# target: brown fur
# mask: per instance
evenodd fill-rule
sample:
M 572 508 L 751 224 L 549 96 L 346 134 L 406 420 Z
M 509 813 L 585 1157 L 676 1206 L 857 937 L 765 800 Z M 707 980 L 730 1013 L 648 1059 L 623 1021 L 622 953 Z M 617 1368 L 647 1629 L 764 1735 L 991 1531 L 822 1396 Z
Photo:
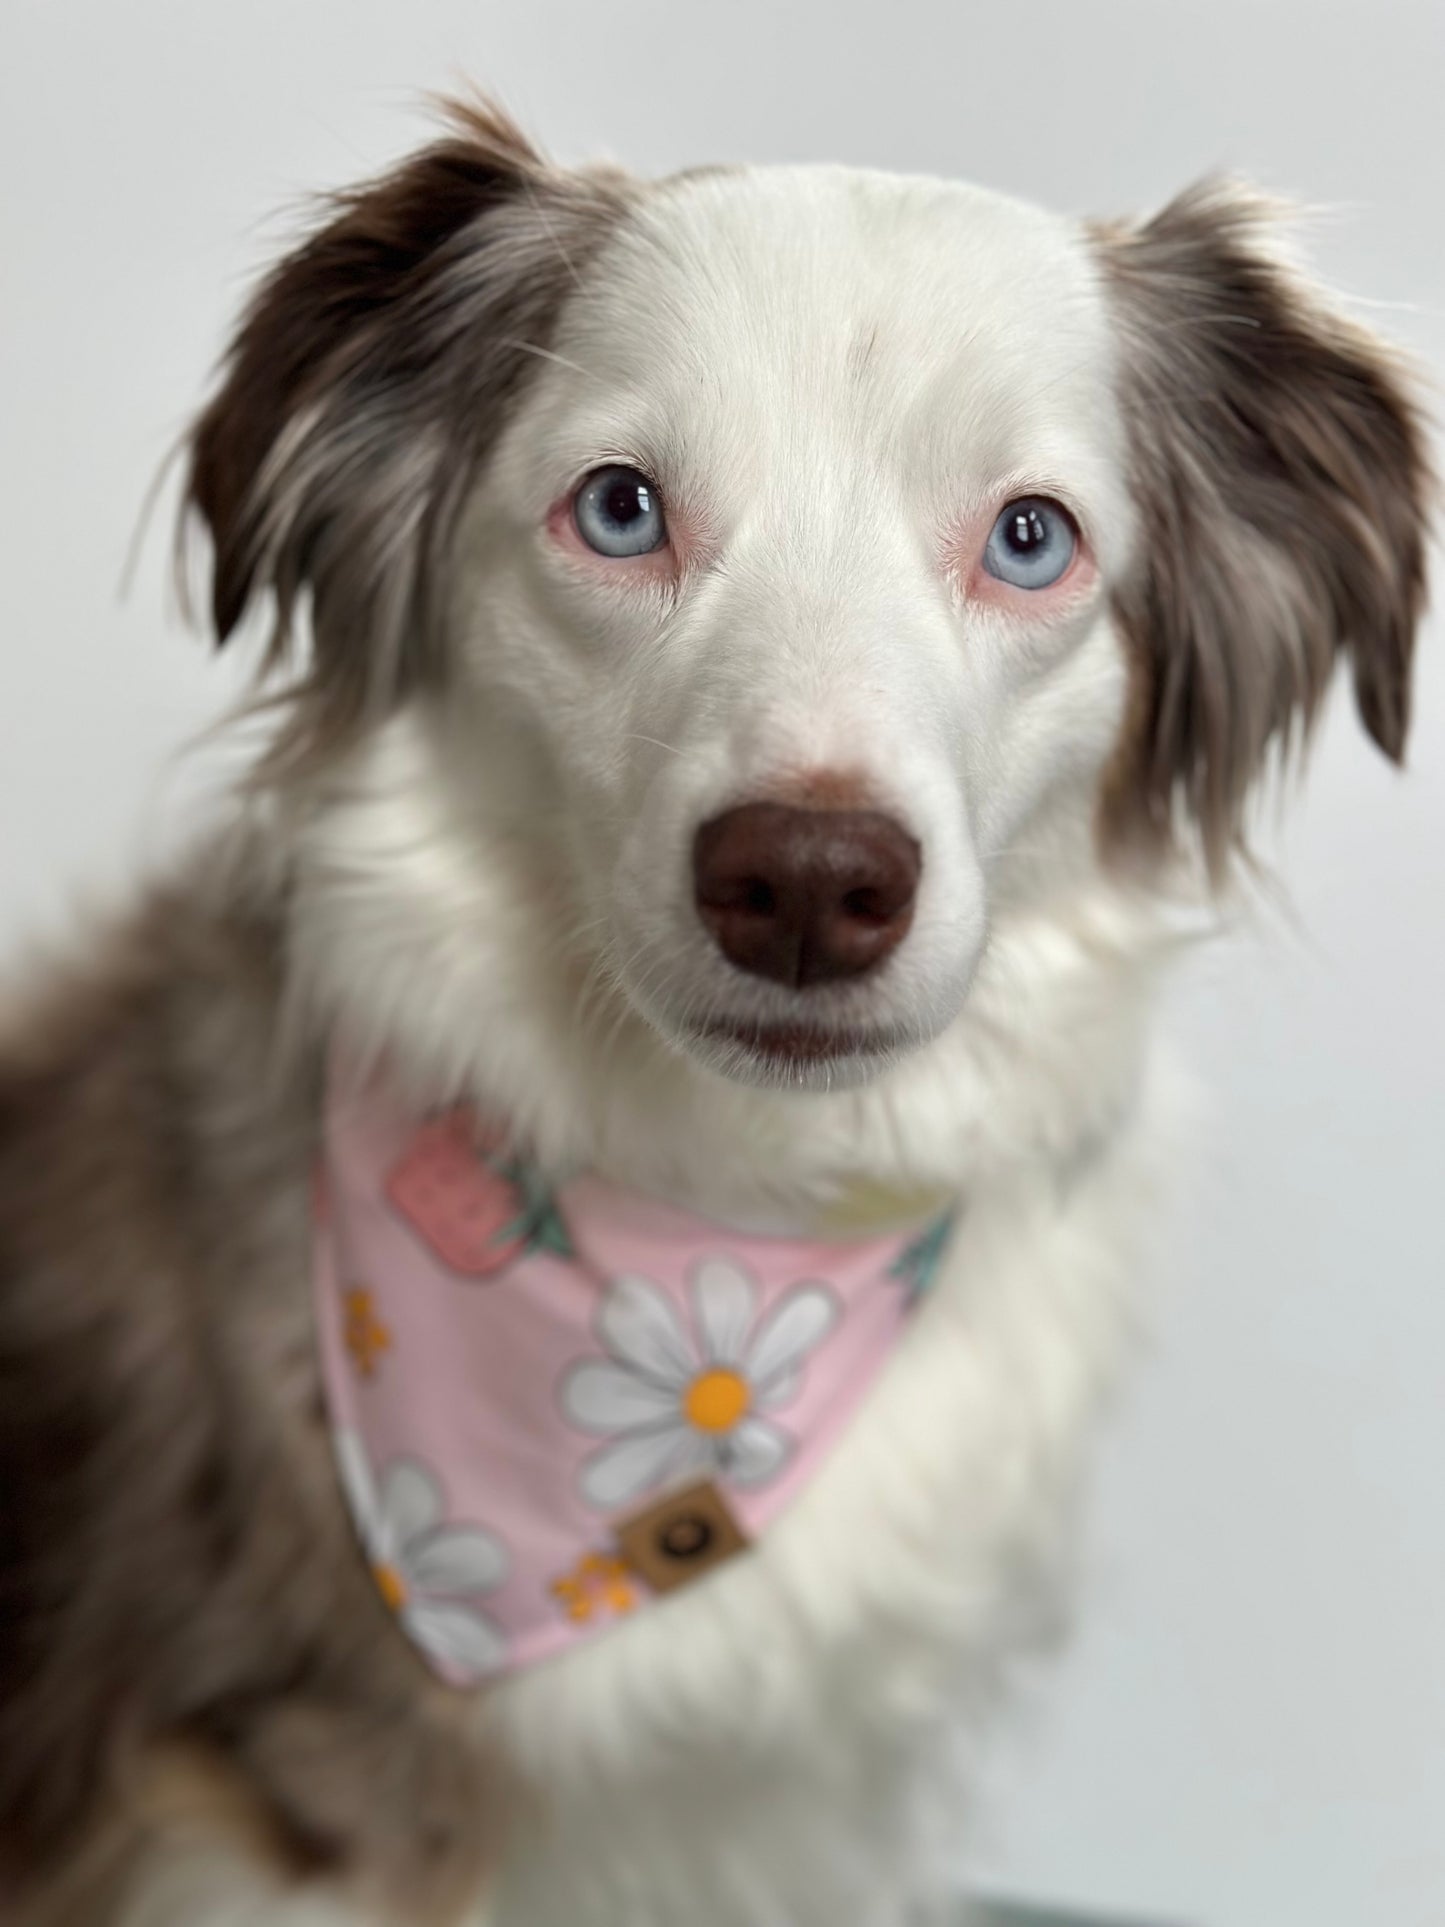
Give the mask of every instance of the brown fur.
M 194 431 L 186 498 L 208 525 L 214 549 L 212 609 L 218 637 L 224 642 L 262 590 L 274 593 L 275 617 L 267 668 L 286 659 L 302 594 L 309 591 L 313 652 L 310 670 L 289 693 L 290 720 L 273 765 L 311 763 L 407 690 L 442 674 L 441 614 L 433 603 L 457 513 L 528 369 L 547 345 L 558 310 L 630 202 L 623 176 L 553 170 L 497 109 L 453 104 L 447 110 L 454 132 L 377 181 L 337 198 L 330 219 L 264 281 L 244 317 L 226 362 L 222 384 Z
M 477 1879 L 482 1798 L 474 1752 L 452 1731 L 453 1705 L 391 1629 L 356 1558 L 330 1466 L 309 1326 L 307 1205 L 318 1066 L 278 1056 L 285 895 L 214 859 L 154 896 L 83 972 L 62 978 L 0 1025 L 0 1892 L 6 1916 L 68 1866 L 60 1919 L 106 1920 L 74 1900 L 78 1844 L 94 1834 L 97 1866 L 120 1869 L 151 1826 L 133 1799 L 158 1751 L 182 1743 L 227 1779 L 292 1868 L 346 1879 L 358 1866 L 420 1919 Z M 568 292 L 627 201 L 619 181 L 555 174 L 498 114 L 455 108 L 452 136 L 355 194 L 266 281 L 242 324 L 220 389 L 197 426 L 187 492 L 214 539 L 214 619 L 223 641 L 257 594 L 274 592 L 273 662 L 286 656 L 302 591 L 311 593 L 312 658 L 292 690 L 277 766 L 317 757 L 438 667 L 434 586 L 455 511 Z
M 0 1653 L 0 1888 L 14 1909 L 26 1887 L 71 1861 L 94 1820 L 123 1814 L 157 1748 L 180 1739 L 229 1769 L 293 1870 L 345 1877 L 364 1857 L 368 1872 L 421 1907 L 476 1869 L 481 1796 L 474 1759 L 450 1729 L 448 1707 L 373 1598 L 338 1501 L 319 1399 L 309 1314 L 307 1196 L 316 1109 L 316 1065 L 277 1057 L 280 930 L 275 906 L 242 907 L 196 872 L 154 896 L 86 971 L 61 980 L 8 1024 L 0 1053 Z
M 1426 527 L 1431 491 L 1422 423 L 1403 376 L 1380 345 L 1301 286 L 1264 252 L 1265 204 L 1236 186 L 1204 182 L 1137 228 L 1099 231 L 1102 272 L 1119 320 L 1121 393 L 1144 524 L 1138 566 L 1116 596 L 1116 616 L 1134 658 L 1135 687 L 1123 752 L 1105 795 L 1104 828 L 1111 844 L 1155 851 L 1173 840 L 1181 815 L 1194 824 L 1216 877 L 1240 837 L 1245 799 L 1269 752 L 1309 727 L 1340 655 L 1351 657 L 1358 705 L 1368 732 L 1390 758 L 1401 760 L 1408 726 L 1411 655 L 1424 595 Z

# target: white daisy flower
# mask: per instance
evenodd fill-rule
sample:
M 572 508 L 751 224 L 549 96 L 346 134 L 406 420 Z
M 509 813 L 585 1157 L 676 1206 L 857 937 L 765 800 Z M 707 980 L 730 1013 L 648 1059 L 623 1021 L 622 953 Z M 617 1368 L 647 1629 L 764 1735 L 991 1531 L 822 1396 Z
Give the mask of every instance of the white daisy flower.
M 411 1639 L 457 1683 L 471 1683 L 496 1670 L 505 1656 L 506 1638 L 488 1616 L 464 1600 L 494 1590 L 506 1576 L 509 1561 L 503 1544 L 482 1528 L 445 1525 L 441 1486 L 427 1467 L 412 1459 L 394 1459 L 376 1482 L 363 1441 L 353 1430 L 337 1430 L 334 1445 L 342 1483 L 379 1590 Z
M 742 1488 L 761 1487 L 782 1471 L 794 1443 L 767 1415 L 796 1394 L 804 1361 L 834 1326 L 841 1312 L 835 1294 L 824 1285 L 807 1282 L 791 1288 L 759 1322 L 756 1285 L 746 1271 L 727 1259 L 712 1259 L 698 1266 L 691 1280 L 692 1325 L 655 1284 L 639 1276 L 622 1276 L 611 1282 L 601 1302 L 596 1328 L 609 1356 L 581 1362 L 567 1373 L 561 1392 L 563 1411 L 579 1429 L 612 1439 L 585 1462 L 581 1477 L 582 1496 L 594 1507 L 610 1511 L 652 1490 L 694 1475 L 719 1476 Z

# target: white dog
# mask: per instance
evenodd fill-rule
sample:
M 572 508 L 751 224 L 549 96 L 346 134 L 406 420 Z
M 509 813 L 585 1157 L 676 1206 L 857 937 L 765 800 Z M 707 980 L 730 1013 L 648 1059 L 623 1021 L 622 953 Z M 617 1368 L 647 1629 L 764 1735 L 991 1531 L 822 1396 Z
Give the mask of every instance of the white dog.
M 498 114 L 462 109 L 444 141 L 344 201 L 258 291 L 192 445 L 188 495 L 212 536 L 218 635 L 263 606 L 284 691 L 274 742 L 229 824 L 66 973 L 18 998 L 0 1049 L 0 1883 L 15 1925 L 498 1922 L 500 1927 L 899 1927 L 941 1905 L 969 1809 L 968 1765 L 1010 1662 L 1050 1630 L 1075 1476 L 1129 1325 L 1127 1274 L 1169 1122 L 1149 1044 L 1154 987 L 1181 931 L 1225 883 L 1254 777 L 1306 727 L 1342 653 L 1372 738 L 1402 753 L 1428 494 L 1420 424 L 1390 355 L 1278 261 L 1267 209 L 1233 186 L 1198 187 L 1143 224 L 1088 227 L 971 187 L 830 168 L 698 171 L 658 183 L 551 169 Z M 582 1356 L 533 1390 L 564 1305 L 581 1308 Z M 575 1568 L 533 1566 L 596 1517 Z

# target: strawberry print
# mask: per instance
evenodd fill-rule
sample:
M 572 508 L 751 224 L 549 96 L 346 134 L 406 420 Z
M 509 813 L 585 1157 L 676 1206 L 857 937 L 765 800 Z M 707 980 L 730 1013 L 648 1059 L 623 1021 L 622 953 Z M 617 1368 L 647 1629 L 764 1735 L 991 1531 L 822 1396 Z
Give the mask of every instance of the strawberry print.
M 506 1157 L 498 1145 L 479 1137 L 473 1113 L 462 1107 L 427 1120 L 387 1179 L 388 1201 L 450 1268 L 469 1277 L 487 1277 L 504 1269 L 524 1252 L 540 1249 L 570 1256 L 570 1243 L 549 1189 L 539 1173 L 519 1159 Z

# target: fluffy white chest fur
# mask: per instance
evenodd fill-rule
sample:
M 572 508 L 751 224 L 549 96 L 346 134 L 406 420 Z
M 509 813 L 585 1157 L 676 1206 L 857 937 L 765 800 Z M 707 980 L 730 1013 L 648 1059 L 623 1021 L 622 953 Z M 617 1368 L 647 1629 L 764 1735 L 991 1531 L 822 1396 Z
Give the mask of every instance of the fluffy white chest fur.
M 1009 1671 L 1056 1631 L 1086 1438 L 1132 1331 L 1130 1283 L 1159 1173 L 1178 1159 L 1177 1105 L 1149 1038 L 1159 975 L 1226 886 L 1256 776 L 1308 723 L 1343 656 L 1370 736 L 1395 759 L 1404 744 L 1427 493 L 1422 437 L 1403 376 L 1387 352 L 1280 261 L 1266 209 L 1238 187 L 1203 186 L 1137 226 L 1082 225 L 967 186 L 833 169 L 703 171 L 656 184 L 550 168 L 502 118 L 463 109 L 449 137 L 349 199 L 261 286 L 193 440 L 186 498 L 210 531 L 217 636 L 266 605 L 280 722 L 231 842 L 118 939 L 93 984 L 61 989 L 0 1052 L 0 1360 L 33 1401 L 0 1437 L 0 1485 L 26 1492 L 7 1595 L 21 1602 L 12 1671 L 0 1652 L 0 1890 L 24 1927 L 352 1927 L 473 1921 L 501 1927 L 904 1927 L 944 1906 L 970 1830 L 972 1773 Z M 383 1058 L 418 1107 L 465 1099 L 505 1118 L 544 1170 L 586 1168 L 687 1210 L 761 1231 L 861 1222 L 898 1199 L 961 1194 L 965 1205 L 938 1281 L 827 1466 L 754 1547 L 595 1641 L 468 1696 L 429 1682 L 360 1576 L 317 1422 L 303 1250 L 318 1063 L 332 1050 Z M 133 1527 L 96 1505 L 90 1464 L 135 1464 Z M 221 1787 L 200 1809 L 134 1790 Z M 45 1612 L 64 1573 L 85 1575 L 74 1610 Z

